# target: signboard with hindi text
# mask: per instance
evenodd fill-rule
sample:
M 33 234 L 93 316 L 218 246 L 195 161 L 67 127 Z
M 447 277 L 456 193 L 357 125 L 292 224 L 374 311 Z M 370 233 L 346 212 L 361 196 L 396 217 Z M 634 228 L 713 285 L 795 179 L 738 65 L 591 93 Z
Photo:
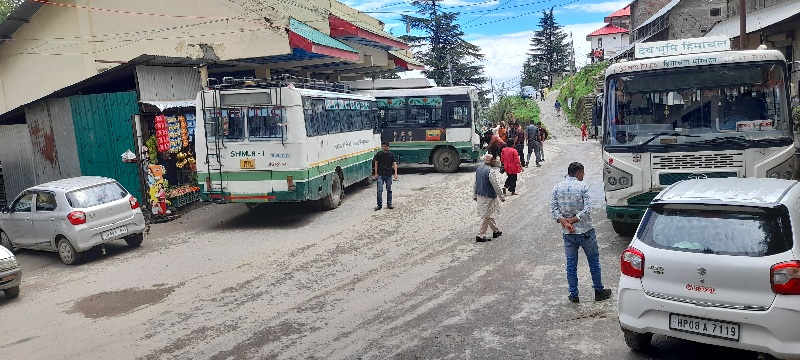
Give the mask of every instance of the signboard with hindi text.
M 654 42 L 640 43 L 635 44 L 634 54 L 636 59 L 689 54 L 724 51 L 730 50 L 730 39 L 726 36 L 716 36 L 712 37 L 693 38 Z

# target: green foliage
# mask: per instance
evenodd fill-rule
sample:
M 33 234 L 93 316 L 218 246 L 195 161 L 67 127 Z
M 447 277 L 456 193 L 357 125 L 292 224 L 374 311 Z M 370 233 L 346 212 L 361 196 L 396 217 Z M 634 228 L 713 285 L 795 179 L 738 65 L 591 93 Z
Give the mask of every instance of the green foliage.
M 0 22 L 5 21 L 6 19 L 13 10 L 23 2 L 23 0 L 0 0 Z
M 523 66 L 521 86 L 549 87 L 552 78 L 552 74 L 561 73 L 572 68 L 571 44 L 566 41 L 567 35 L 562 26 L 555 22 L 553 7 L 549 12 L 543 9 L 539 24 L 540 30 L 536 31 L 530 41 L 530 49 L 526 61 Z
M 417 59 L 424 64 L 426 69 L 422 72 L 430 79 L 434 79 L 439 86 L 473 86 L 480 87 L 489 80 L 484 75 L 484 68 L 479 62 L 485 58 L 479 47 L 464 40 L 465 33 L 461 29 L 461 25 L 457 23 L 459 13 L 443 11 L 442 0 L 414 0 L 411 4 L 418 8 L 417 13 L 421 16 L 402 15 L 402 20 L 409 28 L 420 31 L 425 35 L 419 36 L 409 35 L 401 36 L 402 40 L 407 42 L 414 48 L 418 49 L 415 53 Z
M 577 124 L 575 117 L 575 112 L 578 100 L 594 92 L 597 82 L 603 79 L 604 72 L 610 64 L 609 62 L 599 62 L 590 64 L 584 67 L 573 76 L 564 79 L 556 85 L 556 89 L 560 87 L 560 92 L 558 98 L 562 105 L 562 109 L 567 115 L 570 122 Z M 573 104 L 572 108 L 567 108 L 567 99 L 573 98 Z
M 529 99 L 524 99 L 519 96 L 505 96 L 495 103 L 488 111 L 488 119 L 496 124 L 503 120 L 509 121 L 512 116 L 516 120 L 524 127 L 533 122 L 538 122 L 540 119 L 540 110 L 535 100 Z

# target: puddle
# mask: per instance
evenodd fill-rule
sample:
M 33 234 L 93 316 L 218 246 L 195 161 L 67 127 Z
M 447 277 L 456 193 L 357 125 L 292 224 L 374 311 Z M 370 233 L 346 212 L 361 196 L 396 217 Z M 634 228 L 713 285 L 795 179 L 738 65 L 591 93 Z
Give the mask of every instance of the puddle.
M 156 287 L 148 289 L 138 289 L 134 288 L 126 289 L 110 292 L 104 292 L 88 296 L 76 302 L 73 306 L 67 313 L 72 314 L 79 313 L 88 318 L 114 317 L 131 312 L 140 307 L 155 304 L 162 301 L 173 292 L 176 286 L 170 287 Z

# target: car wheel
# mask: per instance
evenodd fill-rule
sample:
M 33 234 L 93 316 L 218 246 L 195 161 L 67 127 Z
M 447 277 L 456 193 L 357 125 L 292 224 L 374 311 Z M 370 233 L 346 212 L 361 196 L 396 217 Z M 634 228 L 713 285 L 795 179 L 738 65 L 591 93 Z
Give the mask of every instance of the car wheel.
M 124 238 L 126 243 L 130 246 L 132 247 L 136 247 L 140 246 L 143 241 L 143 233 L 139 233 L 137 234 L 133 234 L 128 236 Z
M 76 251 L 72 245 L 67 239 L 62 237 L 58 241 L 57 246 L 59 255 L 63 262 L 67 265 L 73 265 L 78 263 L 80 259 L 81 254 Z
M 434 167 L 438 172 L 443 173 L 450 173 L 455 172 L 458 168 L 460 163 L 460 159 L 457 152 L 450 148 L 440 148 L 434 153 L 433 158 L 433 163 Z
M 343 196 L 343 191 L 342 180 L 337 172 L 333 172 L 331 175 L 330 193 L 325 197 L 321 201 L 324 208 L 331 210 L 338 208 L 341 203 Z
M 619 235 L 628 237 L 634 235 L 639 224 L 634 223 L 630 223 L 617 221 L 612 221 L 612 226 L 615 232 Z
M 19 286 L 15 286 L 17 287 L 10 288 L 3 290 L 3 291 L 5 295 L 8 299 L 12 299 L 18 297 L 20 290 Z
M 17 250 L 15 247 L 10 240 L 10 239 L 6 233 L 2 231 L 0 231 L 0 245 L 7 248 L 7 249 L 13 253 Z
M 635 351 L 643 351 L 649 347 L 653 334 L 651 333 L 639 333 L 624 329 L 622 329 L 624 336 L 624 340 L 627 346 L 631 349 Z

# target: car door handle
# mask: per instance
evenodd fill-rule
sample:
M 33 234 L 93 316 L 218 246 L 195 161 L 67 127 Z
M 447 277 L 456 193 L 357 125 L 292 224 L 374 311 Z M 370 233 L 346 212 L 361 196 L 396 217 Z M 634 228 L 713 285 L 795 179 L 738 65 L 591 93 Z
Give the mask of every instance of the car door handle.
M 52 222 L 55 221 L 55 218 L 50 218 L 51 223 Z
M 29 218 L 31 217 L 29 217 L 24 218 L 28 221 L 32 220 Z

